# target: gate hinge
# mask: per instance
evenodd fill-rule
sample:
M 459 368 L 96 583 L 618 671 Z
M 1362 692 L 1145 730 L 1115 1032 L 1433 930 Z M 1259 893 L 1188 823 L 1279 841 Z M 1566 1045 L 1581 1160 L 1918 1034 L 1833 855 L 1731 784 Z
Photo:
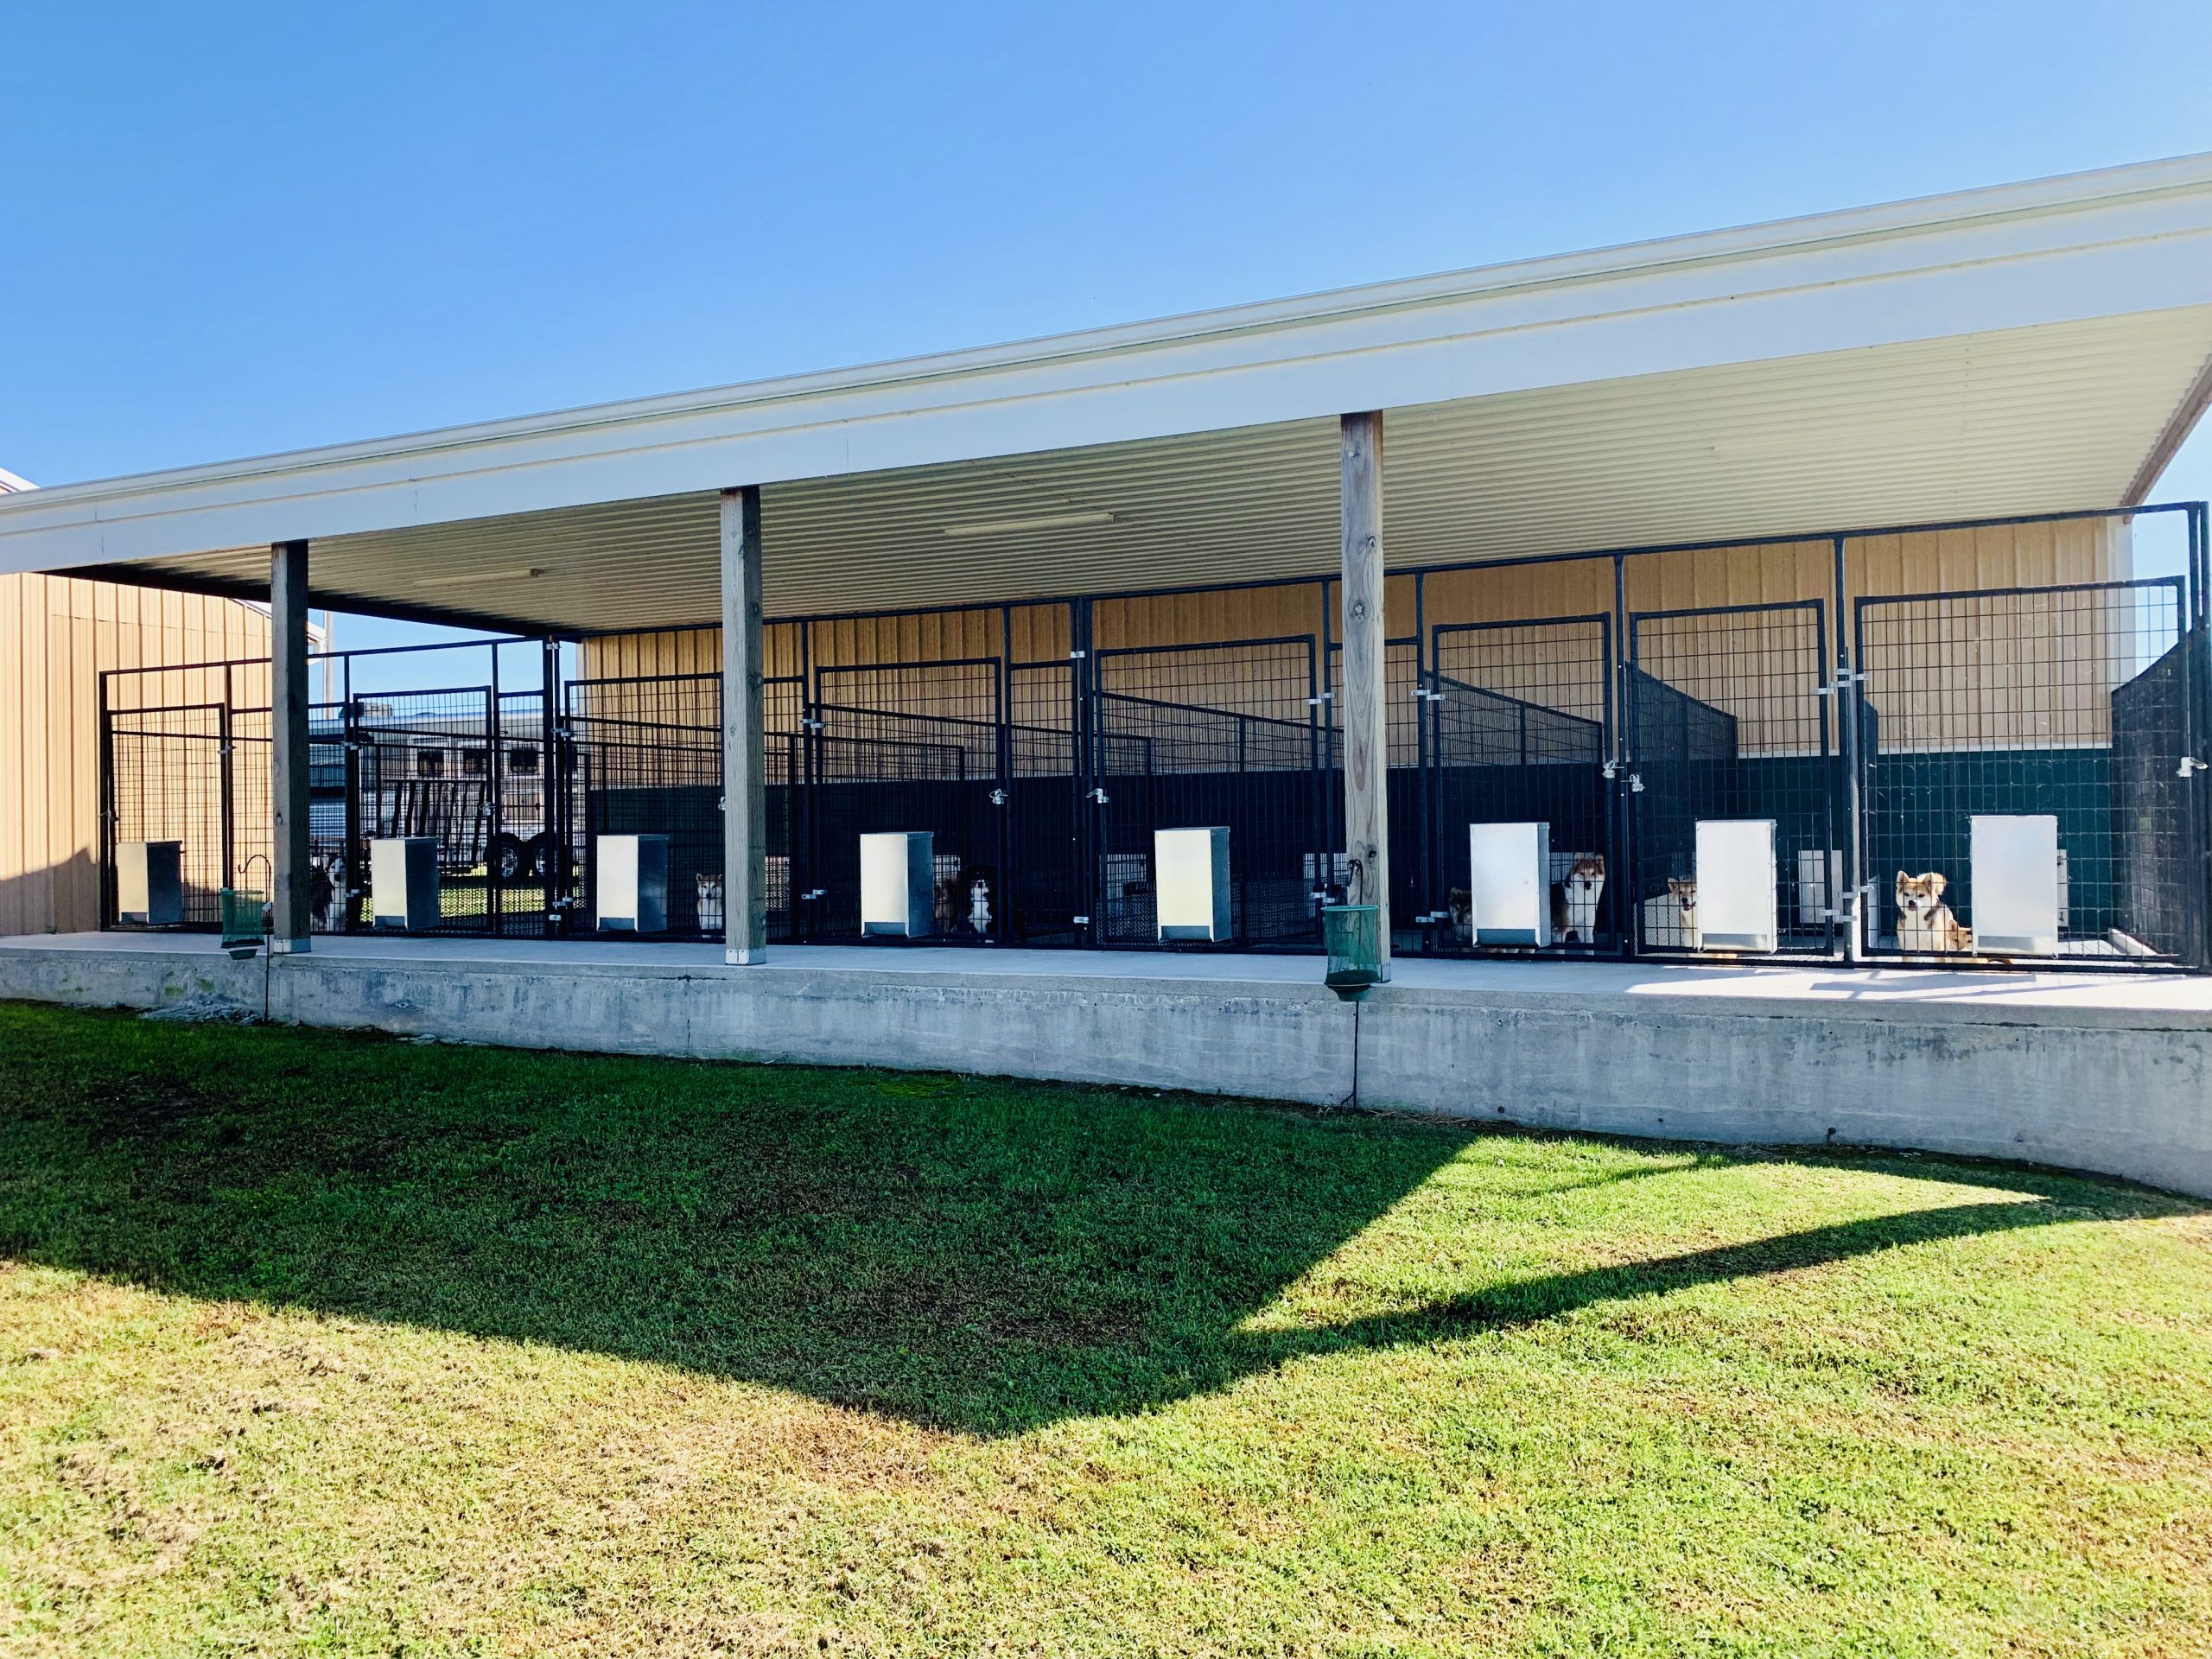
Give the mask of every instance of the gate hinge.
M 1090 925 L 1091 919 L 1089 915 L 1076 915 L 1071 918 L 1071 924 L 1077 925 Z
M 1069 654 L 1070 659 L 1082 659 L 1089 656 L 1087 651 L 1080 649 L 1070 651 Z
M 1631 793 L 1638 793 L 1644 792 L 1645 786 L 1639 773 L 1630 772 L 1628 779 L 1629 787 Z
M 2212 771 L 2212 764 L 2198 757 L 2184 755 L 2180 760 L 2177 775 L 2186 779 L 2197 772 Z
M 1106 791 L 1102 787 L 1095 787 L 1087 792 L 1087 798 L 1101 806 L 1109 804 L 1109 798 Z
M 990 792 L 988 798 L 994 806 L 1001 807 L 1006 806 L 1008 798 L 1007 793 L 1003 788 L 995 788 Z

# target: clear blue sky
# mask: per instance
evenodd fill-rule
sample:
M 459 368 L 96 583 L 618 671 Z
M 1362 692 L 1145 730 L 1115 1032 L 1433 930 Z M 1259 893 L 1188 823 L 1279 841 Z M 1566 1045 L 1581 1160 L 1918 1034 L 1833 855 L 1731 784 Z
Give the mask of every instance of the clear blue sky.
M 0 72 L 0 465 L 50 484 L 873 359 L 2212 148 L 2212 5 L 2195 3 L 1460 6 L 767 7 L 601 4 L 334 7 L 19 6 L 9 13 Z M 2200 435 L 2168 478 L 2164 494 L 2212 495 L 2212 442 Z M 397 637 L 359 624 L 353 644 Z

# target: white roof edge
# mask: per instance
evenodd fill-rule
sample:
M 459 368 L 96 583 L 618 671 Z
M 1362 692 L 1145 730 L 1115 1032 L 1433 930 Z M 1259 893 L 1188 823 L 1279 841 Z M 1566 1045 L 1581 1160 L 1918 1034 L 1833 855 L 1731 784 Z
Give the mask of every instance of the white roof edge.
M 38 487 L 29 480 L 4 468 L 0 468 L 0 494 L 27 493 Z
M 1462 300 L 1823 248 L 1999 219 L 2050 216 L 2137 200 L 2212 191 L 2212 151 L 1707 232 L 1370 284 L 995 345 L 689 391 L 620 400 L 538 414 L 36 489 L 37 505 L 50 510 L 79 500 L 250 478 L 665 417 L 757 406 L 791 399 L 1047 364 Z M 0 500 L 0 516 L 20 505 Z

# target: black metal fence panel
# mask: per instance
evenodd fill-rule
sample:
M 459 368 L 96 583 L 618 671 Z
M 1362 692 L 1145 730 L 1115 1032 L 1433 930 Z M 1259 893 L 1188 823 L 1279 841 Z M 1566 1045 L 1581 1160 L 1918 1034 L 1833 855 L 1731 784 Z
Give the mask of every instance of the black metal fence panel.
M 861 836 L 875 832 L 930 833 L 936 872 L 932 938 L 940 943 L 992 943 L 1005 931 L 1001 873 L 1007 865 L 1008 734 L 1003 719 L 1003 664 L 997 657 L 817 670 L 808 804 L 818 938 L 861 937 Z
M 1010 664 L 1007 670 L 1007 872 L 1003 887 L 1003 937 L 1010 942 L 1031 945 L 1075 944 L 1087 925 L 1089 897 L 1077 839 L 1082 803 L 1078 741 L 1078 677 L 1074 661 Z
M 1336 860 L 1324 821 L 1324 742 L 1317 640 L 1305 637 L 1102 651 L 1095 657 L 1092 793 L 1098 850 L 1093 935 L 1102 944 L 1158 944 L 1154 836 L 1161 830 L 1221 827 L 1229 830 L 1230 938 L 1225 944 L 1310 946 L 1318 942 L 1320 899 Z
M 1542 823 L 1548 826 L 1553 950 L 1618 951 L 1622 942 L 1612 760 L 1613 661 L 1611 618 L 1598 615 L 1443 626 L 1433 630 L 1431 677 L 1427 690 L 1438 902 L 1432 921 L 1433 948 L 1446 954 L 1472 950 L 1471 825 L 1502 823 Z
M 1696 857 L 1701 823 L 1771 823 L 1775 882 L 1771 929 L 1745 953 L 1829 957 L 1840 948 L 1835 913 L 1846 874 L 1831 716 L 1826 607 L 1815 601 L 1636 613 L 1630 618 L 1630 885 L 1624 895 L 1640 951 L 1665 955 L 1718 948 L 1706 937 L 1713 906 L 1705 902 Z
M 1878 718 L 1878 737 L 1863 758 L 1862 810 L 1870 896 L 1867 949 L 1875 954 L 1920 957 L 2198 962 L 2203 948 L 2196 817 L 2190 775 L 2191 665 L 2183 641 L 2183 586 L 2179 578 L 1908 596 L 1870 596 L 1857 602 L 1853 631 L 1864 701 Z M 2054 872 L 1999 863 L 1986 842 L 1990 868 L 1976 872 L 1975 820 L 2026 826 L 2056 841 Z M 2049 926 L 2003 933 L 1975 921 L 1977 911 L 2047 914 Z

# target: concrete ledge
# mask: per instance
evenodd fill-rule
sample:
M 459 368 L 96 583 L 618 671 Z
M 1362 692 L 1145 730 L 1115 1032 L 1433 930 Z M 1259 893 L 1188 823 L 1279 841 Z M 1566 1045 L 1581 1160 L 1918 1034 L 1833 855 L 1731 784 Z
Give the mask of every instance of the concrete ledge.
M 1535 963 L 1408 963 L 1361 1012 L 1362 1103 L 1447 1117 L 1723 1142 L 1865 1144 L 2017 1160 L 2104 1173 L 2212 1198 L 2212 982 Z M 148 1008 L 196 995 L 223 997 L 288 1020 L 528 1047 L 955 1071 L 1335 1103 L 1350 1089 L 1353 1014 L 1319 987 L 1311 959 L 832 950 L 778 951 L 766 966 L 724 967 L 712 948 L 340 940 L 310 956 L 233 963 L 205 941 L 0 941 L 0 997 Z

